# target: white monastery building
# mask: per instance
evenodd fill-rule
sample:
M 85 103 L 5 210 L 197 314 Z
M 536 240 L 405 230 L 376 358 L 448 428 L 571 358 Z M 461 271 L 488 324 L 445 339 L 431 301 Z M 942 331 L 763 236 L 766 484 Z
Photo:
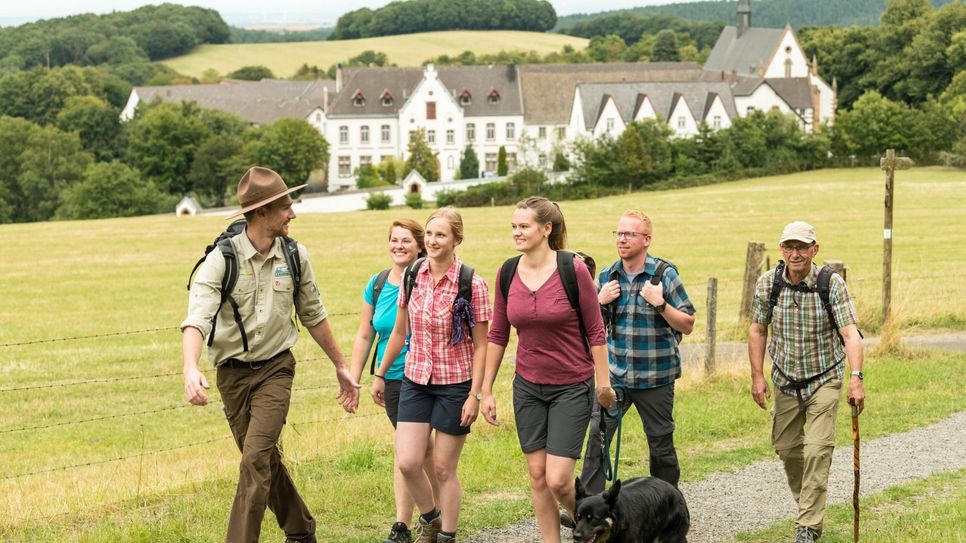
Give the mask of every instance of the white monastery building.
M 704 66 L 690 62 L 547 65 L 470 66 L 402 68 L 339 68 L 335 81 L 227 81 L 220 84 L 134 88 L 120 118 L 132 119 L 141 101 L 196 101 L 199 106 L 231 112 L 256 125 L 287 117 L 304 119 L 321 132 L 329 143 L 330 160 L 325 174 L 329 191 L 353 189 L 358 168 L 392 157 L 407 159 L 411 133 L 422 128 L 429 148 L 436 154 L 442 182 L 455 179 L 464 148 L 472 146 L 480 160 L 480 178 L 495 174 L 499 149 L 504 146 L 511 172 L 518 164 L 549 169 L 556 152 L 566 153 L 577 138 L 618 137 L 629 123 L 651 118 L 666 123 L 675 137 L 695 136 L 703 123 L 713 130 L 730 127 L 734 119 L 756 110 L 778 110 L 796 117 L 805 132 L 817 132 L 823 123 L 834 123 L 837 91 L 817 74 L 817 61 L 809 62 L 792 28 L 774 29 L 752 27 L 750 0 L 738 0 L 735 26 L 725 26 Z

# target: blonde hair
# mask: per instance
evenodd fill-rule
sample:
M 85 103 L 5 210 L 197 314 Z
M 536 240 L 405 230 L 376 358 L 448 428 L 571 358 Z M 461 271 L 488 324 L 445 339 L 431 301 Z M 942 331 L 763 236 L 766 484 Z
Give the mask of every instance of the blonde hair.
M 623 213 L 621 217 L 626 217 L 633 218 L 639 220 L 642 224 L 644 228 L 644 232 L 643 233 L 648 235 L 653 234 L 653 226 L 651 220 L 647 215 L 640 211 L 636 210 L 628 210 Z
M 529 209 L 533 211 L 534 217 L 537 223 L 541 225 L 551 223 L 551 231 L 548 237 L 548 243 L 551 250 L 560 250 L 565 248 L 567 233 L 564 217 L 557 203 L 543 197 L 537 196 L 532 196 L 517 203 L 517 209 Z
M 455 240 L 458 242 L 463 242 L 463 222 L 460 214 L 453 206 L 448 206 L 437 209 L 426 219 L 426 225 L 436 218 L 440 218 L 446 221 L 449 225 Z
M 426 255 L 425 246 L 425 232 L 423 227 L 417 222 L 411 219 L 397 219 L 392 222 L 389 229 L 389 237 L 391 238 L 393 229 L 399 227 L 408 230 L 413 236 L 419 248 L 418 257 L 422 257 Z

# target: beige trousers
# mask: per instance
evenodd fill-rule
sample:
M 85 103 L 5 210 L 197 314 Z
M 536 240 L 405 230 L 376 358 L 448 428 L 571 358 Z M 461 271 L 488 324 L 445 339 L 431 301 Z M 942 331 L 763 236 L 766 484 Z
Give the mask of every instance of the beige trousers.
M 841 379 L 835 379 L 821 386 L 805 403 L 805 411 L 800 411 L 795 394 L 785 394 L 776 388 L 773 421 L 772 442 L 778 455 L 783 463 L 789 486 L 798 506 L 796 525 L 810 528 L 818 533 L 822 534 L 827 497 L 827 487 L 835 436 L 835 424 L 842 383 Z

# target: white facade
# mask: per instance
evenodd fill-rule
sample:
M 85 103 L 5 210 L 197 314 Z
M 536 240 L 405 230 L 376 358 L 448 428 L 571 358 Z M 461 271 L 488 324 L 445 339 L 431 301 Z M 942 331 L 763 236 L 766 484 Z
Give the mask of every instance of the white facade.
M 735 104 L 741 116 L 746 116 L 753 110 L 769 111 L 775 109 L 783 113 L 796 115 L 804 132 L 812 132 L 813 126 L 814 108 L 793 109 L 767 82 L 763 82 L 749 96 L 735 96 Z
M 768 64 L 765 68 L 763 78 L 798 78 L 810 76 L 810 70 L 806 56 L 790 26 L 786 26 L 783 34 Z
M 626 125 L 613 99 L 608 97 L 598 117 L 594 126 L 588 127 L 595 139 L 607 135 L 616 139 L 625 129 Z
M 712 130 L 716 130 L 729 128 L 732 123 L 731 117 L 728 113 L 720 96 L 716 96 L 708 110 L 703 120 Z
M 418 129 L 424 129 L 428 146 L 437 157 L 441 181 L 452 181 L 458 173 L 463 150 L 469 142 L 479 158 L 481 173 L 495 174 L 499 147 L 505 147 L 510 165 L 514 163 L 524 132 L 523 115 L 483 116 L 465 116 L 463 107 L 440 80 L 434 66 L 426 65 L 422 79 L 407 97 L 397 113 L 382 117 L 328 117 L 323 133 L 330 145 L 329 190 L 343 190 L 355 188 L 357 169 L 364 164 L 378 165 L 385 157 L 396 157 L 406 161 L 409 156 L 410 133 Z M 364 100 L 381 100 L 380 96 L 365 96 Z M 491 99 L 485 95 L 472 98 L 482 100 Z M 392 97 L 397 101 L 403 97 Z
M 690 137 L 698 134 L 699 123 L 692 111 L 692 107 L 683 96 L 679 96 L 672 108 L 667 123 L 672 130 L 675 137 Z
M 635 115 L 634 121 L 641 121 L 647 119 L 652 119 L 656 120 L 658 117 L 650 97 L 645 96 Z

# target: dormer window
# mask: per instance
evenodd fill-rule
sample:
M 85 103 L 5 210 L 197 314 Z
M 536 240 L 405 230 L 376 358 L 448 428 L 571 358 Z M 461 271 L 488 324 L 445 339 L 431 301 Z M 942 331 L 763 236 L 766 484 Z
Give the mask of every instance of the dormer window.
M 358 107 L 365 107 L 365 97 L 361 90 L 362 89 L 357 89 L 351 98 L 353 106 Z
M 471 105 L 472 101 L 472 95 L 470 91 L 465 87 L 460 94 L 458 98 L 461 106 L 467 106 Z
M 381 103 L 383 107 L 391 107 L 394 103 L 394 98 L 387 88 L 381 95 Z
M 496 88 L 491 88 L 487 95 L 488 102 L 491 104 L 497 104 L 500 100 L 500 95 Z

